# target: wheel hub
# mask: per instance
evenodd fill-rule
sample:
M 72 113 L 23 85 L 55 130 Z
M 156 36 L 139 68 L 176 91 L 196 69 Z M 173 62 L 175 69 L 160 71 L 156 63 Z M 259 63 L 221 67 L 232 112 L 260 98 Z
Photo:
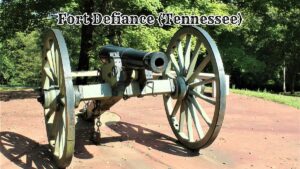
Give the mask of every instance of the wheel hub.
M 60 92 L 59 89 L 53 88 L 48 90 L 43 90 L 40 95 L 37 99 L 43 106 L 45 109 L 50 107 L 50 106 L 55 104 L 56 105 L 58 97 Z
M 177 77 L 176 80 L 176 90 L 174 99 L 175 98 L 184 98 L 187 93 L 188 88 L 185 80 L 184 77 Z

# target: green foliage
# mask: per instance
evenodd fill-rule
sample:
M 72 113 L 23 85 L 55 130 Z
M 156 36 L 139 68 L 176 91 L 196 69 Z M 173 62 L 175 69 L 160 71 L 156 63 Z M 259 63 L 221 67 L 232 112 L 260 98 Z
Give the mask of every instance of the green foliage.
M 3 43 L 0 50 L 1 62 L 1 73 L 0 75 L 2 84 L 6 84 L 14 86 L 18 85 L 27 86 L 37 86 L 39 83 L 40 74 L 39 76 L 41 62 L 40 59 L 41 52 L 40 49 L 40 37 L 39 32 L 35 31 L 27 34 L 21 32 L 17 32 L 14 38 L 8 39 Z
M 132 6 L 136 8 L 135 10 L 142 11 L 140 10 L 144 10 L 143 9 L 148 11 L 154 14 L 156 14 L 158 9 L 162 8 L 162 5 L 160 1 L 158 0 L 154 0 L 148 1 L 150 0 L 129 0 L 131 1 L 126 1 L 128 2 L 128 6 Z
M 288 85 L 295 84 L 294 88 L 299 87 L 300 58 L 299 54 L 300 48 L 300 3 L 296 0 L 274 0 L 266 1 L 256 0 L 252 1 L 236 0 L 231 3 L 224 3 L 228 1 L 186 0 L 163 1 L 159 0 L 138 0 L 118 1 L 95 1 L 94 11 L 109 14 L 113 11 L 120 11 L 125 14 L 145 15 L 150 14 L 156 15 L 160 12 L 171 12 L 175 14 L 194 15 L 226 15 L 242 13 L 245 22 L 240 26 L 203 26 L 214 38 L 221 52 L 226 73 L 231 75 L 231 82 L 238 88 L 266 88 L 271 89 L 280 87 L 282 83 L 282 66 L 287 66 L 287 75 Z M 67 43 L 73 69 L 77 69 L 81 40 L 81 26 L 57 26 L 55 21 L 47 16 L 58 11 L 63 11 L 75 14 L 80 14 L 82 10 L 84 1 L 72 0 L 65 1 L 57 0 L 44 1 L 38 0 L 30 0 L 25 2 L 17 0 L 2 0 L 0 4 L 0 18 L 1 22 L 0 29 L 0 69 L 0 83 L 7 85 L 38 85 L 38 79 L 40 75 L 40 37 L 39 33 L 48 28 L 58 28 L 62 30 Z M 171 37 L 179 26 L 166 26 L 162 28 L 157 25 L 151 26 L 94 26 L 92 43 L 93 47 L 89 54 L 90 60 L 90 69 L 97 69 L 99 65 L 98 53 L 102 45 L 112 44 L 149 51 L 165 51 Z
M 54 27 L 52 28 L 56 28 L 62 31 L 68 48 L 68 51 L 71 63 L 71 66 L 74 72 L 76 70 L 78 63 L 80 51 L 80 27 L 76 26 L 73 26 L 65 25 L 63 26 L 58 27 Z
M 176 29 L 166 30 L 156 27 L 152 28 L 144 26 L 138 26 L 136 27 L 128 27 L 124 30 L 123 35 L 124 33 L 123 38 L 124 40 L 122 45 L 126 47 L 130 47 L 142 50 L 149 51 L 165 51 L 167 47 L 169 41 L 173 34 L 175 33 Z
M 232 83 L 239 85 L 246 84 L 250 87 L 256 86 L 260 87 L 259 84 L 263 84 L 264 82 L 263 76 L 266 66 L 264 63 L 257 59 L 255 57 L 245 53 L 245 52 L 241 47 L 237 46 L 234 46 L 223 49 L 223 58 L 224 63 L 226 66 L 226 72 L 231 72 L 232 78 Z
M 53 12 L 57 11 L 60 8 L 65 6 L 70 1 L 54 0 L 50 0 L 46 1 L 40 0 L 31 0 L 27 1 L 15 0 L 2 0 L 0 3 L 0 18 L 1 22 L 0 29 L 0 39 L 11 38 L 17 32 L 24 32 L 29 33 L 37 29 L 43 28 L 47 26 L 48 20 L 48 15 Z

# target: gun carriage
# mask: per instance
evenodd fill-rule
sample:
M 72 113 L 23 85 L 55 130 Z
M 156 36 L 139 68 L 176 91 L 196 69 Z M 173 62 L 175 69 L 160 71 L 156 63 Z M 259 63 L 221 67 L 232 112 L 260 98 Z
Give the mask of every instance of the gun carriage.
M 75 113 L 74 109 L 79 105 L 80 101 L 89 100 L 93 101 L 93 109 L 84 111 L 86 118 L 92 119 L 97 117 L 120 100 L 135 97 L 151 96 L 162 95 L 168 121 L 177 139 L 186 147 L 190 149 L 197 150 L 209 146 L 216 138 L 220 130 L 224 116 L 226 96 L 225 93 L 225 76 L 222 61 L 217 46 L 207 32 L 200 28 L 196 27 L 183 27 L 177 31 L 171 39 L 166 52 L 145 52 L 130 48 L 121 47 L 110 45 L 103 46 L 99 53 L 99 58 L 103 64 L 97 71 L 71 71 L 69 56 L 66 44 L 61 31 L 53 29 L 46 32 L 43 39 L 42 60 L 42 83 L 40 95 L 38 99 L 43 106 L 48 140 L 55 160 L 59 167 L 67 167 L 70 163 L 74 152 L 75 138 Z M 96 84 L 74 85 L 73 80 L 77 77 L 88 77 L 94 76 L 101 80 Z M 216 84 L 215 97 L 208 93 L 206 91 L 212 83 Z M 209 78 L 200 78 L 210 72 Z M 206 109 L 209 104 L 210 108 Z

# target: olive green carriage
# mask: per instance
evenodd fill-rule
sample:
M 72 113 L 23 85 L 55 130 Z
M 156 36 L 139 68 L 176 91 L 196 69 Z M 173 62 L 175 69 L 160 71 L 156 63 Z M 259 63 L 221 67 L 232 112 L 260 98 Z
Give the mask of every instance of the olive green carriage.
M 39 99 L 43 106 L 48 139 L 55 160 L 59 167 L 67 167 L 70 163 L 74 152 L 75 138 L 75 114 L 74 109 L 79 105 L 80 101 L 88 100 L 92 100 L 94 104 L 92 111 L 84 110 L 85 116 L 89 118 L 95 118 L 122 99 L 127 99 L 131 97 L 137 97 L 162 95 L 168 121 L 177 139 L 186 147 L 190 149 L 197 150 L 209 146 L 216 138 L 220 130 L 223 121 L 226 102 L 225 83 L 225 75 L 223 65 L 219 51 L 215 43 L 208 33 L 202 29 L 197 27 L 183 27 L 177 31 L 171 39 L 166 52 L 144 52 L 133 49 L 109 45 L 104 46 L 99 52 L 99 59 L 102 63 L 101 67 L 97 70 L 93 71 L 71 71 L 70 62 L 67 47 L 61 31 L 54 29 L 48 31 L 44 34 L 42 54 L 42 82 L 41 91 Z M 96 77 L 100 80 L 96 83 L 84 85 L 74 85 L 73 80 L 77 77 L 90 77 L 92 76 Z M 211 87 L 214 87 L 215 93 L 212 93 Z

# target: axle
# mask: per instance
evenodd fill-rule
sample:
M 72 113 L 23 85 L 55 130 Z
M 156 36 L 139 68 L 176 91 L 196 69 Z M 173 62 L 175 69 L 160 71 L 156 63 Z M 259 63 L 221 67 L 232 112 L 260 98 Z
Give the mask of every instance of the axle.
M 166 80 L 150 80 L 146 82 L 145 86 L 141 87 L 139 83 L 135 81 L 131 82 L 124 90 L 120 89 L 116 92 L 108 83 L 95 84 L 85 85 L 75 85 L 74 90 L 75 106 L 77 107 L 81 101 L 90 100 L 105 100 L 109 99 L 120 98 L 118 100 L 127 98 L 132 97 L 153 96 L 165 94 L 173 94 L 177 93 L 176 88 L 177 82 L 171 78 Z M 64 102 L 60 100 L 60 94 L 58 88 L 52 88 L 48 90 L 41 92 L 38 100 L 46 109 L 55 103 L 60 103 Z

